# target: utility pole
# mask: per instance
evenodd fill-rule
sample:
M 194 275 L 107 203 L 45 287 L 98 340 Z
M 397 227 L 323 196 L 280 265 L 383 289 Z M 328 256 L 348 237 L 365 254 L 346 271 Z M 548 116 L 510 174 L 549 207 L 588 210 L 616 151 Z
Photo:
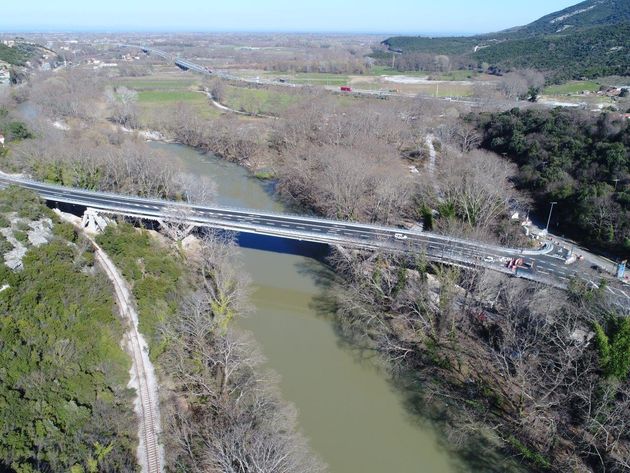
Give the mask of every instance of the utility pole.
M 613 179 L 614 183 L 615 181 L 615 186 L 614 190 L 616 193 L 617 189 L 617 186 L 620 179 L 618 178 Z
M 547 223 L 546 227 L 545 232 L 548 233 L 548 231 L 552 214 L 553 209 L 557 202 L 551 202 L 551 205 Z

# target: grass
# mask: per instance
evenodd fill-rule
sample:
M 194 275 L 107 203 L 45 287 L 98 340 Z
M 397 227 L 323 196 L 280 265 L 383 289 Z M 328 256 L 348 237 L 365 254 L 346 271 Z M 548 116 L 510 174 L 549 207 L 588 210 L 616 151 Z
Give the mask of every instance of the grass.
M 289 82 L 296 84 L 303 84 L 321 86 L 337 86 L 348 85 L 349 81 L 345 78 L 339 78 L 333 79 L 325 78 L 319 79 L 309 78 L 307 79 L 300 78 L 296 79 L 290 79 Z
M 142 104 L 145 103 L 154 103 L 177 102 L 197 102 L 201 101 L 206 102 L 205 96 L 197 92 L 187 91 L 152 90 L 150 91 L 141 91 L 138 95 L 138 103 Z
M 299 100 L 299 96 L 274 90 L 264 89 L 257 89 L 241 87 L 227 86 L 225 92 L 224 104 L 233 109 L 256 113 L 271 114 L 276 113 L 285 109 Z
M 254 174 L 254 178 L 261 180 L 271 180 L 275 178 L 275 175 L 273 171 L 268 171 L 262 170 L 264 171 L 259 171 Z
M 348 76 L 345 74 L 323 73 L 297 73 L 293 76 L 297 79 L 310 80 L 333 80 L 337 79 L 344 80 L 348 81 Z
M 147 79 L 144 78 L 140 79 L 126 79 L 117 81 L 115 84 L 139 91 L 154 90 L 177 90 L 188 89 L 198 83 L 192 80 L 178 79 Z
M 152 117 L 155 111 L 161 108 L 171 106 L 181 102 L 189 104 L 198 111 L 202 117 L 207 118 L 218 116 L 220 112 L 208 102 L 207 96 L 199 92 L 180 90 L 148 90 L 138 92 L 138 102 L 141 112 L 141 117 L 146 121 Z
M 142 122 L 149 122 L 157 110 L 166 107 L 182 102 L 192 105 L 202 117 L 207 118 L 219 116 L 220 112 L 209 103 L 205 95 L 195 90 L 200 82 L 195 78 L 185 77 L 179 78 L 168 75 L 157 74 L 146 77 L 116 79 L 112 85 L 128 87 L 138 92 L 138 103 Z
M 479 74 L 474 71 L 464 70 L 456 70 L 448 73 L 440 74 L 433 74 L 429 75 L 436 80 L 451 81 L 467 81 L 473 79 Z
M 600 84 L 596 82 L 592 81 L 572 81 L 564 84 L 559 85 L 555 85 L 549 86 L 544 89 L 544 94 L 549 95 L 559 95 L 578 94 L 584 91 L 596 92 L 600 89 Z

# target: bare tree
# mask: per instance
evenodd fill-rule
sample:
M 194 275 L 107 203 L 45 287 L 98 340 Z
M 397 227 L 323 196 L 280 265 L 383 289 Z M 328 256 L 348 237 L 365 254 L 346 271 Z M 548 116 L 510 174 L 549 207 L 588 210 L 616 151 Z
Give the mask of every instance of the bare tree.
M 136 128 L 138 125 L 137 101 L 138 93 L 134 90 L 123 87 L 119 87 L 115 89 L 107 89 L 106 93 L 106 97 L 111 110 L 110 117 L 114 122 L 129 128 Z
M 507 98 L 516 100 L 526 94 L 529 88 L 527 80 L 519 73 L 514 72 L 504 75 L 500 83 L 499 88 Z
M 508 201 L 516 195 L 510 179 L 516 174 L 513 166 L 496 155 L 481 151 L 476 151 L 466 154 L 451 151 L 443 154 L 438 171 L 437 185 L 443 205 L 452 208 L 459 217 L 471 227 L 487 228 L 496 223 L 497 219 L 508 210 Z M 428 185 L 423 188 L 429 192 L 433 187 Z

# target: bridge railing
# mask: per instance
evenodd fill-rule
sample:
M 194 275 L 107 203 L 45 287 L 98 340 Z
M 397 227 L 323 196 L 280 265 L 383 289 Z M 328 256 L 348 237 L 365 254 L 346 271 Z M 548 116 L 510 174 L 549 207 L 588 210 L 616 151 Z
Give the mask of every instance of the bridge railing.
M 553 250 L 553 245 L 547 244 L 540 250 L 536 250 L 509 248 L 437 234 L 430 232 L 397 229 L 376 224 L 365 224 L 353 222 L 340 221 L 290 213 L 280 213 L 228 206 L 210 206 L 152 198 L 146 198 L 130 195 L 99 191 L 93 191 L 50 184 L 46 184 L 29 179 L 19 178 L 2 173 L 0 173 L 0 178 L 13 183 L 22 183 L 35 187 L 54 189 L 61 193 L 69 191 L 96 197 L 115 198 L 123 197 L 137 202 L 152 203 L 162 206 L 171 206 L 209 211 L 218 210 L 231 211 L 248 215 L 277 218 L 290 218 L 298 220 L 331 225 L 340 224 L 356 228 L 367 228 L 391 233 L 400 231 L 408 234 L 431 237 L 436 240 L 452 243 L 459 243 L 465 245 L 474 245 L 479 248 L 501 253 L 508 252 L 535 255 L 546 254 Z

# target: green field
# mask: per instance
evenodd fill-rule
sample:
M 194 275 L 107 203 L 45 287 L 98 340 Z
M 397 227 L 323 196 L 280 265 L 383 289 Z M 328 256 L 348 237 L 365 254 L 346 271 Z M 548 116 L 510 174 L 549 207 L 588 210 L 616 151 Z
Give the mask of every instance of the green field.
M 559 95 L 578 94 L 584 91 L 596 92 L 600 89 L 600 84 L 596 82 L 590 81 L 572 81 L 564 84 L 558 85 L 554 85 L 544 88 L 544 94 L 549 95 Z
M 204 95 L 198 92 L 186 91 L 155 90 L 154 90 L 148 91 L 140 91 L 138 94 L 138 103 L 142 104 L 149 103 L 181 102 L 191 102 L 196 103 L 200 102 L 207 103 L 207 100 Z
M 178 90 L 187 89 L 197 84 L 197 81 L 184 79 L 180 80 L 176 79 L 165 79 L 161 80 L 157 79 L 125 79 L 117 81 L 117 85 L 127 87 L 138 91 L 151 90 Z
M 463 70 L 457 70 L 447 73 L 434 73 L 429 75 L 436 80 L 453 81 L 467 81 L 473 79 L 479 75 L 475 71 Z
M 157 109 L 174 105 L 181 102 L 189 104 L 203 116 L 207 118 L 217 116 L 221 113 L 209 103 L 207 97 L 196 90 L 201 81 L 196 78 L 187 77 L 177 78 L 170 74 L 156 74 L 152 76 L 135 78 L 127 77 L 116 79 L 112 85 L 117 86 L 123 86 L 137 91 L 140 114 L 143 121 L 149 121 Z
M 225 88 L 225 98 L 223 101 L 224 105 L 235 110 L 244 111 L 250 113 L 272 114 L 277 113 L 282 111 L 299 100 L 299 95 L 266 89 L 258 89 L 230 86 Z
M 210 104 L 205 94 L 198 92 L 182 90 L 151 90 L 149 91 L 140 91 L 138 94 L 138 103 L 140 107 L 142 118 L 148 120 L 152 117 L 154 112 L 158 109 L 175 105 L 179 103 L 185 103 L 191 105 L 202 117 L 209 118 L 218 116 L 222 113 L 216 108 Z

